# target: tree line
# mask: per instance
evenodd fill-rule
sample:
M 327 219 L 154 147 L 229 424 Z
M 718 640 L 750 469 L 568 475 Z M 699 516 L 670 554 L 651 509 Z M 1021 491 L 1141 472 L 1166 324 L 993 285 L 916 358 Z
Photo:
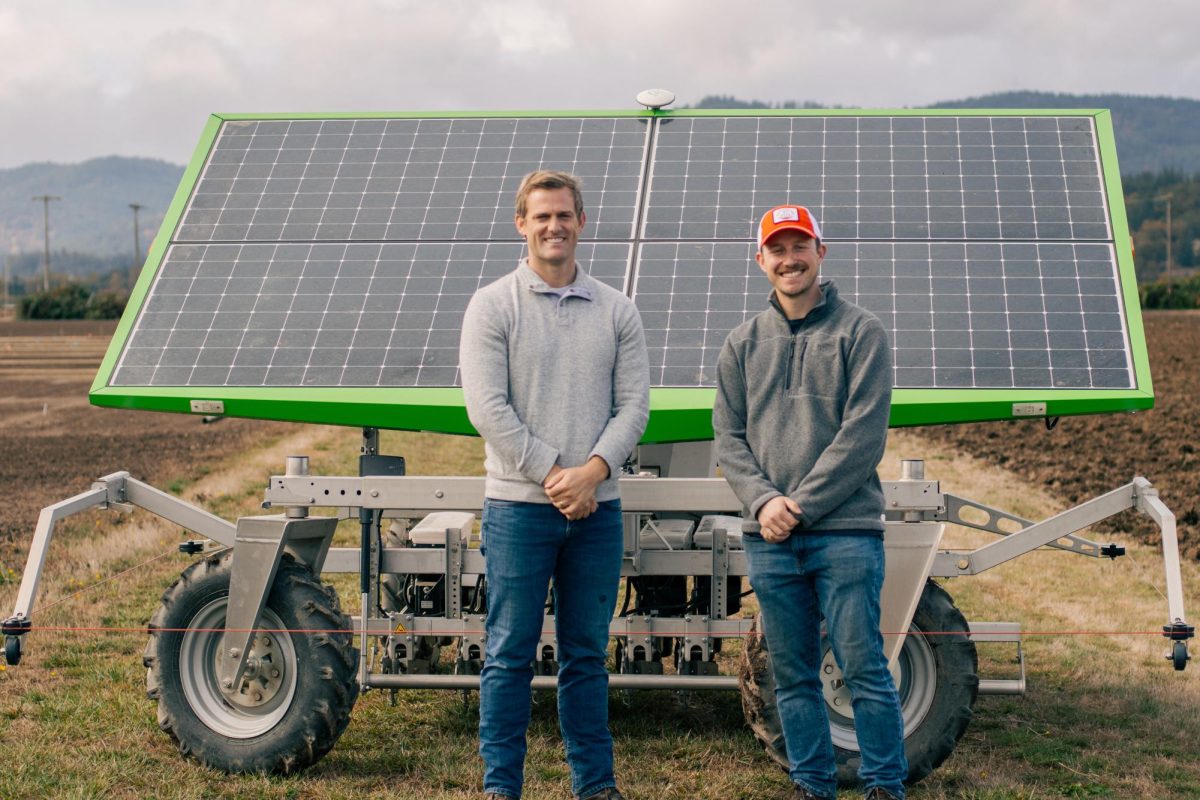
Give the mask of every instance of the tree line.
M 1200 173 L 1188 176 L 1172 169 L 1156 173 L 1143 173 L 1123 178 L 1126 209 L 1135 251 L 1135 262 L 1140 285 L 1143 308 L 1200 308 L 1200 279 L 1195 275 L 1200 267 Z M 1170 205 L 1171 276 L 1167 276 L 1167 246 L 1168 240 L 1167 207 L 1168 201 Z

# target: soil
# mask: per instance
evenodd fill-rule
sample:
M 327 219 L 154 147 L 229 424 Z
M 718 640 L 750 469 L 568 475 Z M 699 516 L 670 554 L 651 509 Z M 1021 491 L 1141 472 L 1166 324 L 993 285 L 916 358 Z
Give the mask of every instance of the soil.
M 87 489 L 96 478 L 122 469 L 161 488 L 198 477 L 210 465 L 241 452 L 257 442 L 295 430 L 295 424 L 229 418 L 208 426 L 195 416 L 100 408 L 89 405 L 86 394 L 115 325 L 113 321 L 41 321 L 37 322 L 0 322 L 0 485 L 7 487 L 7 502 L 0 504 L 0 564 L 22 564 L 40 508 Z M 935 445 L 949 446 L 1002 467 L 1047 488 L 1067 506 L 1115 489 L 1139 475 L 1149 479 L 1176 515 L 1182 550 L 1187 557 L 1200 559 L 1200 312 L 1149 312 L 1144 315 L 1157 407 L 1140 413 L 1062 418 L 1052 432 L 1038 419 L 924 428 L 918 433 Z M 1144 516 L 1128 512 L 1096 527 L 1102 531 L 1126 531 L 1145 541 L 1158 542 L 1158 530 Z M 970 497 L 970 487 L 944 487 L 950 491 Z
M 0 323 L 0 485 L 6 487 L 5 502 L 0 503 L 0 564 L 17 570 L 23 562 L 41 508 L 88 489 L 96 478 L 121 470 L 163 489 L 198 478 L 207 468 L 264 440 L 296 430 L 296 424 L 230 418 L 206 425 L 196 416 L 92 407 L 86 395 L 115 326 L 115 321 L 29 321 Z
M 1043 486 L 1063 501 L 1065 508 L 1124 485 L 1139 475 L 1151 481 L 1168 507 L 1176 514 L 1181 550 L 1186 557 L 1200 560 L 1200 311 L 1155 311 L 1143 313 L 1155 396 L 1155 408 L 1145 412 L 1061 418 L 1055 429 L 1047 431 L 1043 420 L 1024 420 L 924 428 L 918 433 L 936 445 L 947 445 L 1002 467 Z M 1158 530 L 1149 519 L 1130 510 L 1097 526 L 1093 530 L 1129 532 L 1143 541 L 1158 543 Z M 969 487 L 945 489 L 970 497 Z

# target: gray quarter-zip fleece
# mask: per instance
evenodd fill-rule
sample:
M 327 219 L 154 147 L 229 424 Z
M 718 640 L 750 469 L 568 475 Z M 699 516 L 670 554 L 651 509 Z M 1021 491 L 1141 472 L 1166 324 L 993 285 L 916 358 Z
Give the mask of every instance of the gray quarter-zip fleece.
M 718 382 L 713 418 L 718 463 L 725 477 L 744 506 L 746 530 L 758 530 L 757 515 L 764 504 L 778 495 L 789 495 L 801 508 L 799 531 L 882 530 L 883 496 L 876 469 L 883 455 L 888 427 L 892 385 L 891 350 L 881 322 L 868 311 L 840 299 L 831 281 L 821 282 L 822 299 L 802 320 L 791 323 L 775 304 L 730 332 L 718 360 Z
M 552 289 L 522 260 L 517 269 L 476 292 L 465 313 L 460 343 L 460 362 L 462 385 L 469 419 L 485 441 L 486 496 L 491 499 L 550 503 L 541 484 L 555 463 L 564 468 L 583 465 L 593 454 L 603 458 L 611 475 L 596 488 L 596 499 L 602 502 L 619 497 L 618 472 L 644 432 L 648 418 L 649 367 L 641 319 L 631 299 L 577 268 L 575 282 L 561 289 Z

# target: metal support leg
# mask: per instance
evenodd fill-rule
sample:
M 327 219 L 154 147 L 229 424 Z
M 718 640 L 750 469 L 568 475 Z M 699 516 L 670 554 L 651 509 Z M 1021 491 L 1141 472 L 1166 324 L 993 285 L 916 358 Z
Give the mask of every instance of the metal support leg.
M 1181 572 L 1175 516 L 1160 499 L 1157 491 L 1144 478 L 1137 478 L 1134 482 L 1137 509 L 1151 517 L 1160 528 L 1164 561 L 1169 616 L 1172 623 L 1183 622 L 1185 618 Z
M 709 616 L 713 619 L 722 619 L 726 617 L 728 585 L 729 561 L 728 539 L 726 529 L 722 527 L 715 527 L 713 531 L 712 548 L 712 561 Z
M 5 661 L 12 666 L 18 664 L 22 655 L 24 637 L 32 628 L 31 615 L 47 552 L 53 536 L 54 526 L 59 520 L 90 508 L 107 506 L 110 493 L 109 482 L 120 483 L 128 473 L 117 473 L 94 485 L 92 489 L 43 509 L 40 513 L 12 616 L 4 620 L 1 628 L 5 638 Z
M 260 614 L 269 595 L 280 561 L 285 550 L 319 573 L 337 524 L 337 518 L 317 517 L 293 519 L 283 515 L 240 518 L 238 522 L 230 581 L 228 608 L 218 670 L 223 691 L 231 691 L 239 684 L 245 666 L 246 654 Z
M 1172 661 L 1176 670 L 1184 670 L 1189 659 L 1187 640 L 1194 637 L 1194 627 L 1187 624 L 1184 609 L 1182 581 L 1175 516 L 1160 499 L 1157 491 L 1143 478 L 1139 477 L 1134 479 L 1134 487 L 1137 509 L 1152 518 L 1160 528 L 1167 592 L 1169 623 L 1163 627 L 1164 636 L 1173 641 L 1172 650 L 1166 657 Z
M 885 578 L 881 594 L 881 628 L 884 633 L 884 651 L 889 663 L 894 669 L 908 629 L 923 591 L 930 567 L 934 560 L 944 529 L 943 524 L 927 522 L 889 522 L 885 531 Z

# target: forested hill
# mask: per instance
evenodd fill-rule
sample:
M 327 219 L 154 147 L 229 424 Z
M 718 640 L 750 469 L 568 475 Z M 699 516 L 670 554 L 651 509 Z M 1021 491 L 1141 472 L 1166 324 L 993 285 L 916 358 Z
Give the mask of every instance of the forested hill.
M 1169 169 L 1188 174 L 1200 173 L 1200 105 L 1200 101 L 1191 99 L 1110 94 L 1080 95 L 1022 91 L 993 94 L 932 104 L 929 108 L 990 108 L 994 109 L 1027 108 L 1031 109 L 1064 108 L 1108 109 L 1112 111 L 1120 170 L 1125 175 Z M 695 108 L 827 108 L 816 103 L 746 101 L 728 96 L 708 96 L 696 104 Z
M 40 254 L 43 244 L 43 203 L 32 199 L 46 194 L 62 198 L 49 203 L 51 245 L 54 251 L 106 255 L 118 254 L 132 258 L 134 234 L 132 202 L 143 206 L 139 213 L 140 238 L 143 255 L 158 230 L 183 173 L 184 167 L 159 160 L 110 156 L 75 164 L 33 163 L 14 168 L 0 169 L 0 248 Z

